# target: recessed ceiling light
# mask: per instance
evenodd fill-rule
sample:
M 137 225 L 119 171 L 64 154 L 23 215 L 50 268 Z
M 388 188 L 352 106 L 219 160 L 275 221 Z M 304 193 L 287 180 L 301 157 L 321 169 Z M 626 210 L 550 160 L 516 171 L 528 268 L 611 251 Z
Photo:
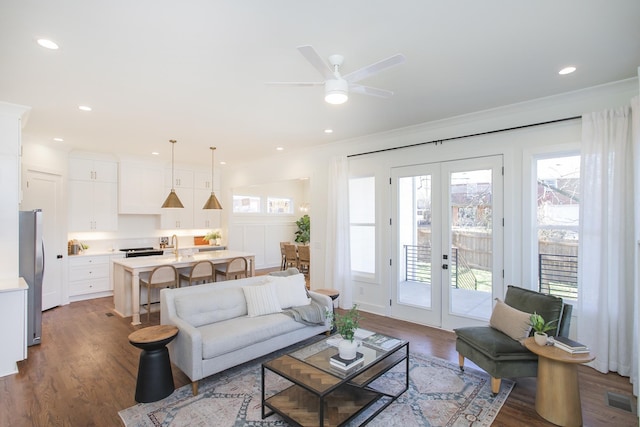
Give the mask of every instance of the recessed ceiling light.
M 59 46 L 54 42 L 50 40 L 46 39 L 38 39 L 37 42 L 40 46 L 48 49 L 55 50 L 59 49 Z
M 62 142 L 65 140 L 62 138 L 56 137 L 52 139 L 54 140 L 52 141 L 58 142 Z
M 284 149 L 284 147 L 276 147 L 276 150 L 279 151 L 283 151 Z
M 326 129 L 325 128 L 324 133 L 329 134 L 333 133 L 333 130 L 331 129 Z
M 157 156 L 161 153 L 155 151 L 151 153 L 152 155 Z
M 92 111 L 92 108 L 88 106 L 82 105 L 81 104 L 78 108 L 83 111 L 88 111 L 86 112 Z
M 221 165 L 225 165 L 228 163 L 225 161 L 220 161 L 219 164 Z
M 573 73 L 575 70 L 576 72 L 576 67 L 570 66 L 569 66 L 560 70 L 559 73 L 561 75 L 565 75 Z

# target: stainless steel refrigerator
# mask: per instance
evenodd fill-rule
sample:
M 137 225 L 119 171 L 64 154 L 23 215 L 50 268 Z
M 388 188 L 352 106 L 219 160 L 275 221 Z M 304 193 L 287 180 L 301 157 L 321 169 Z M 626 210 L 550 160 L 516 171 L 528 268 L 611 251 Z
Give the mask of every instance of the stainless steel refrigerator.
M 42 212 L 40 209 L 29 211 L 19 211 L 19 276 L 24 278 L 28 285 L 28 323 L 27 345 L 32 346 L 41 342 L 42 296 L 42 287 L 44 271 L 44 250 Z

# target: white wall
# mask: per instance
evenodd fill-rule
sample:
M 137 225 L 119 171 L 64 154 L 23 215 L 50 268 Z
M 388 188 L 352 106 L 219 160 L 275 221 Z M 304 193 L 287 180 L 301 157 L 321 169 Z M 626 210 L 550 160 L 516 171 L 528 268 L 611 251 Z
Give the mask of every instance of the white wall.
M 225 184 L 224 196 L 230 199 L 230 188 L 277 180 L 291 179 L 305 175 L 310 177 L 312 269 L 311 286 L 315 288 L 333 286 L 325 280 L 325 259 L 326 211 L 327 199 L 330 195 L 327 187 L 329 164 L 332 157 L 350 155 L 435 140 L 559 119 L 625 104 L 639 92 L 636 78 L 579 91 L 508 106 L 336 143 L 316 148 L 279 154 L 261 161 L 249 163 L 225 170 L 223 177 Z M 382 226 L 388 222 L 390 210 L 390 193 L 388 182 L 391 167 L 494 154 L 504 155 L 505 173 L 505 220 L 504 247 L 505 283 L 528 283 L 527 251 L 523 244 L 523 177 L 524 153 L 537 147 L 561 144 L 578 144 L 580 140 L 580 120 L 447 142 L 441 145 L 429 145 L 350 158 L 350 172 L 356 175 L 375 173 L 378 182 L 388 184 L 377 186 L 378 242 L 390 242 L 389 227 Z M 389 248 L 378 244 L 378 275 L 374 284 L 367 284 L 364 294 L 354 293 L 354 302 L 359 303 L 363 309 L 382 314 L 387 314 L 389 281 L 388 268 Z
M 19 225 L 18 210 L 20 195 L 20 163 L 19 159 L 21 139 L 21 128 L 24 124 L 23 119 L 29 110 L 28 107 L 0 102 L 0 186 L 3 200 L 0 207 L 0 279 L 18 279 L 18 231 Z

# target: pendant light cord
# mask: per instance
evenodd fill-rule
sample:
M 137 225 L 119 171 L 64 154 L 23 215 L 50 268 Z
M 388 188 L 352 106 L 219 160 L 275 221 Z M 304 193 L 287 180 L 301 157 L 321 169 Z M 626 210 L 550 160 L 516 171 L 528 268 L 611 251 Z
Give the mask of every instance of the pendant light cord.
M 177 140 L 170 140 L 170 141 L 172 144 L 172 181 L 171 188 L 173 191 L 174 187 L 174 148 L 176 141 Z

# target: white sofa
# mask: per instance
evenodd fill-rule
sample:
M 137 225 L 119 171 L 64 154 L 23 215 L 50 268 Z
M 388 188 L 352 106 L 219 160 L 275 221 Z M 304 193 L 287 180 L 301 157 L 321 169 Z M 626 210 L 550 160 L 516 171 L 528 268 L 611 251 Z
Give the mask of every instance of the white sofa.
M 162 289 L 161 294 L 161 324 L 170 324 L 179 327 L 179 333 L 169 347 L 172 362 L 192 380 L 193 395 L 198 393 L 198 380 L 232 367 L 330 330 L 330 320 L 325 318 L 321 324 L 307 324 L 296 321 L 289 315 L 279 312 L 255 316 L 255 298 L 249 294 L 250 308 L 245 293 L 265 290 L 267 282 L 277 282 L 283 284 L 276 293 L 283 306 L 293 293 L 284 293 L 296 282 L 295 294 L 299 296 L 300 282 L 304 293 L 304 276 L 300 274 L 287 277 L 258 276 L 241 279 L 173 289 Z M 317 313 L 321 307 L 323 314 L 332 308 L 332 300 L 327 296 L 310 291 L 302 297 L 309 303 L 312 299 L 320 306 L 309 304 Z

